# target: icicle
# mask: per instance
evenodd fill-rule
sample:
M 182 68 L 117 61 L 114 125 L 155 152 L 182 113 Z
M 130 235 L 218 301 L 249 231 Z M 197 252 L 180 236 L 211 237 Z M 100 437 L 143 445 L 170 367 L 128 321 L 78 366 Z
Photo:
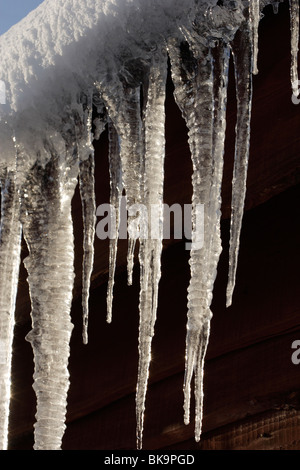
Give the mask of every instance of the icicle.
M 213 83 L 214 103 L 213 143 L 212 179 L 209 200 L 207 204 L 208 207 L 211 235 L 208 248 L 208 268 L 212 273 L 216 272 L 216 268 L 221 250 L 221 235 L 220 230 L 221 208 L 221 191 L 222 187 L 223 171 L 226 124 L 227 94 L 228 78 L 230 51 L 229 46 L 225 44 L 221 41 L 213 50 L 213 73 L 214 79 Z
M 231 305 L 236 275 L 239 248 L 239 244 L 245 200 L 250 141 L 250 128 L 252 101 L 252 51 L 250 34 L 247 25 L 244 25 L 237 33 L 232 45 L 232 50 L 234 63 L 236 87 L 237 109 L 236 139 L 235 146 L 235 158 L 232 185 L 232 197 L 231 206 L 232 210 L 231 219 L 229 261 L 229 270 L 226 303 L 227 307 Z
M 94 182 L 94 154 L 91 154 L 88 159 L 80 162 L 79 169 L 79 183 L 82 206 L 84 233 L 83 249 L 84 251 L 83 257 L 82 280 L 82 296 L 83 318 L 83 340 L 84 344 L 88 344 L 88 335 L 89 295 L 91 276 L 93 268 L 94 254 L 94 246 L 96 215 L 95 187 Z
M 208 292 L 207 305 L 211 305 L 212 291 L 219 259 L 222 250 L 221 243 L 220 223 L 221 215 L 221 191 L 223 174 L 223 170 L 226 122 L 227 94 L 229 59 L 230 55 L 228 46 L 221 43 L 214 49 L 214 65 L 213 69 L 214 79 L 214 118 L 213 131 L 212 178 L 209 199 L 206 204 L 207 208 L 207 213 L 205 223 L 205 229 L 207 236 L 204 237 L 205 243 L 203 250 L 207 251 L 206 270 Z M 204 364 L 210 333 L 210 322 L 208 318 L 207 320 L 199 330 L 199 339 L 195 338 L 192 332 L 188 331 L 187 338 L 187 358 L 185 382 L 185 413 L 186 423 L 189 423 L 190 393 L 190 388 L 193 366 L 195 377 L 195 440 L 199 441 L 201 436 L 203 413 L 204 391 L 203 386 L 204 368 Z M 195 284 L 197 284 L 197 277 L 202 272 L 199 270 L 196 275 L 192 274 L 195 278 Z M 192 292 L 192 279 L 189 291 Z M 193 252 L 191 255 L 191 264 L 193 261 Z M 194 306 L 194 301 L 192 301 L 192 309 Z M 197 350 L 195 346 L 197 343 Z
M 290 18 L 291 40 L 291 54 L 292 58 L 291 63 L 291 80 L 293 95 L 298 98 L 299 89 L 298 72 L 298 53 L 299 45 L 298 47 L 299 41 L 299 0 L 289 0 L 290 10 Z
M 121 158 L 123 177 L 123 182 L 126 193 L 127 207 L 140 203 L 140 191 L 141 183 L 139 175 L 141 170 L 140 166 L 141 162 L 141 157 L 143 149 L 141 144 L 142 134 L 141 109 L 140 96 L 140 86 L 134 90 L 128 89 L 125 90 L 125 115 L 129 122 L 119 130 L 119 134 L 121 141 Z M 127 262 L 128 276 L 128 285 L 132 285 L 132 278 L 134 262 L 134 254 L 137 237 L 136 233 L 129 233 Z M 128 224 L 132 226 L 130 217 L 128 217 Z
M 107 321 L 109 324 L 112 320 L 112 314 L 113 292 L 115 271 L 117 254 L 118 239 L 118 235 L 120 220 L 120 208 L 122 193 L 122 173 L 120 157 L 120 148 L 118 136 L 113 124 L 110 121 L 109 126 L 109 158 L 110 180 L 110 203 L 113 208 L 114 206 L 116 217 L 114 231 L 114 238 L 109 239 L 109 274 L 107 294 Z
M 145 403 L 151 358 L 151 346 L 157 313 L 158 289 L 161 273 L 161 260 L 163 229 L 163 192 L 164 172 L 165 138 L 164 126 L 165 122 L 165 94 L 167 70 L 167 60 L 165 54 L 156 52 L 151 66 L 147 91 L 144 121 L 145 127 L 145 149 L 144 166 L 145 170 L 144 187 L 144 203 L 147 209 L 149 220 L 147 237 L 140 240 L 139 258 L 140 262 L 140 303 L 139 308 L 140 314 L 139 337 L 139 355 L 138 378 L 136 395 L 137 437 L 137 448 L 142 449 Z
M 186 121 L 189 132 L 189 142 L 193 163 L 193 239 L 190 262 L 191 268 L 191 277 L 188 298 L 188 316 L 186 346 L 186 361 L 184 387 L 184 420 L 187 425 L 190 420 L 191 379 L 195 373 L 195 403 L 196 409 L 195 432 L 195 439 L 199 441 L 201 433 L 203 409 L 203 381 L 204 361 L 209 338 L 211 313 L 210 308 L 213 287 L 218 262 L 221 251 L 220 226 L 221 189 L 226 120 L 226 112 L 229 52 L 227 47 L 221 43 L 214 51 L 214 63 L 209 49 L 198 45 L 199 58 L 196 59 L 187 43 L 182 43 L 178 46 L 173 43 L 169 48 L 172 70 L 172 76 L 175 87 L 175 97 Z M 200 248 L 197 231 L 197 208 L 198 204 L 204 204 L 204 246 Z M 213 83 L 213 65 L 215 78 Z
M 71 157 L 65 155 L 61 158 L 55 154 L 55 150 L 50 148 L 51 157 L 47 164 L 36 163 L 28 175 L 22 202 L 22 219 L 24 234 L 29 250 L 29 257 L 24 261 L 28 274 L 32 311 L 32 329 L 26 338 L 32 344 L 35 366 L 33 387 L 37 398 L 37 407 L 34 450 L 60 450 L 64 433 L 69 379 L 68 366 L 70 338 L 73 326 L 71 322 L 70 313 L 74 275 L 74 258 L 73 231 L 71 215 L 71 202 L 77 182 L 78 172 L 77 154 Z
M 127 74 L 125 69 L 120 79 L 121 84 L 118 89 L 119 96 L 113 96 L 105 84 L 101 89 L 103 98 L 107 107 L 109 116 L 113 123 L 119 136 L 120 142 L 120 156 L 121 160 L 123 185 L 126 192 L 127 207 L 133 206 L 140 203 L 141 193 L 141 164 L 143 148 L 142 122 L 141 115 L 140 88 L 140 83 L 127 83 Z M 132 275 L 133 271 L 135 246 L 137 237 L 135 233 L 129 233 L 127 262 L 128 280 L 128 285 L 132 285 Z M 131 220 L 129 216 L 128 221 L 128 225 L 133 227 Z
M 260 0 L 249 0 L 249 19 L 251 31 L 252 44 L 253 56 L 253 68 L 252 73 L 256 75 L 257 74 L 258 74 L 257 62 L 258 58 L 258 30 L 260 18 Z
M 218 199 L 217 206 L 220 211 L 221 203 L 221 187 L 223 172 L 223 163 L 225 139 L 226 125 L 227 92 L 228 80 L 228 75 L 230 52 L 229 46 L 221 42 L 213 49 L 214 93 L 214 110 L 213 143 L 213 155 L 215 167 L 214 173 L 219 175 L 217 179 L 218 183 L 213 186 L 215 193 L 211 199 Z
M 197 442 L 200 438 L 203 408 L 203 372 L 204 360 L 209 337 L 210 321 L 212 315 L 210 309 L 212 291 L 207 279 L 212 273 L 208 271 L 208 256 L 207 247 L 197 248 L 196 217 L 198 204 L 204 204 L 205 216 L 204 228 L 206 237 L 204 243 L 211 242 L 207 237 L 213 236 L 207 222 L 209 209 L 208 204 L 211 185 L 212 167 L 213 121 L 213 104 L 212 65 L 210 51 L 206 49 L 198 64 L 198 75 L 196 79 L 196 88 L 194 92 L 195 106 L 188 123 L 189 133 L 189 140 L 193 163 L 193 209 L 192 220 L 193 224 L 192 247 L 190 260 L 191 272 L 191 278 L 188 290 L 188 316 L 186 346 L 186 364 L 184 388 L 184 422 L 189 424 L 190 396 L 190 386 L 193 373 L 195 374 L 195 406 L 196 410 L 195 427 L 195 438 Z
M 279 5 L 280 1 L 276 2 L 276 0 L 272 5 L 274 14 L 278 14 L 279 9 Z
M 190 387 L 193 374 L 195 372 L 196 418 L 195 439 L 199 439 L 201 429 L 203 392 L 202 388 L 203 376 L 203 363 L 208 340 L 210 319 L 211 315 L 208 296 L 204 290 L 204 278 L 207 273 L 206 269 L 206 251 L 201 250 L 196 244 L 197 240 L 196 225 L 197 205 L 208 203 L 211 184 L 213 132 L 213 99 L 212 60 L 210 52 L 207 48 L 203 48 L 201 57 L 198 61 L 193 55 L 188 44 L 182 42 L 179 46 L 171 44 L 169 48 L 173 80 L 175 87 L 175 99 L 185 118 L 189 132 L 189 142 L 193 164 L 193 203 L 192 218 L 193 228 L 191 258 L 190 256 L 191 278 L 188 292 L 188 316 L 186 346 L 186 359 L 184 389 L 184 422 L 189 424 L 190 416 L 190 400 L 191 392 Z
M 15 176 L 13 172 L 4 169 L 0 177 L 2 191 L 1 206 L 0 237 L 0 269 L 1 273 L 0 284 L 0 450 L 7 450 L 8 425 L 10 396 L 12 347 L 13 338 L 15 306 L 17 290 L 20 260 L 21 236 L 21 226 L 19 218 L 20 211 L 19 206 L 19 196 L 18 191 L 15 185 Z

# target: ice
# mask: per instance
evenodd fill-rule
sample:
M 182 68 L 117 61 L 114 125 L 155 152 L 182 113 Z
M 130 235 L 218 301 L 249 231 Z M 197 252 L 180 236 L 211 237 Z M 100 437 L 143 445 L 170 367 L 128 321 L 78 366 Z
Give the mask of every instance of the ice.
M 226 305 L 231 306 L 235 282 L 237 267 L 240 237 L 246 192 L 246 188 L 250 141 L 250 128 L 252 101 L 252 47 L 251 34 L 246 24 L 239 31 L 232 43 L 232 50 L 234 63 L 236 87 L 237 109 L 236 137 L 235 148 L 235 157 L 232 184 L 231 219 L 230 235 L 229 266 Z
M 278 14 L 279 8 L 279 6 L 280 2 L 277 2 L 275 1 L 272 6 L 273 6 L 273 10 L 274 14 Z
M 107 322 L 111 324 L 112 318 L 113 290 L 116 265 L 120 219 L 121 214 L 120 211 L 123 186 L 122 179 L 122 169 L 120 157 L 120 147 L 119 138 L 115 128 L 112 122 L 109 123 L 109 157 L 110 179 L 110 204 L 115 209 L 116 219 L 115 218 L 114 236 L 109 239 L 109 274 L 107 294 Z
M 251 0 L 249 3 L 249 17 L 250 25 L 252 40 L 252 58 L 253 64 L 252 73 L 256 75 L 258 72 L 257 62 L 258 58 L 258 31 L 260 16 L 260 0 Z
M 98 87 L 102 94 L 110 118 L 115 126 L 118 137 L 120 141 L 120 158 L 122 169 L 122 181 L 123 187 L 126 193 L 127 207 L 140 203 L 141 173 L 141 163 L 143 148 L 142 123 L 141 116 L 140 87 L 139 72 L 137 78 L 133 75 L 135 68 L 140 65 L 132 59 L 128 59 L 127 64 L 125 63 L 115 79 L 115 89 L 111 90 L 110 83 L 99 83 Z M 132 276 L 134 260 L 134 251 L 137 234 L 133 233 L 129 233 L 128 250 L 128 284 L 132 285 Z
M 299 0 L 289 0 L 290 8 L 290 17 L 291 39 L 291 53 L 292 57 L 291 64 L 291 80 L 293 95 L 298 98 L 299 87 L 298 76 L 298 60 L 299 38 Z
M 79 187 L 82 206 L 83 228 L 83 252 L 82 275 L 82 299 L 83 321 L 83 341 L 86 345 L 88 341 L 89 294 L 94 258 L 94 247 L 96 214 L 96 202 L 95 198 L 94 149 L 92 145 L 92 124 L 93 94 L 91 90 L 88 94 L 82 93 L 79 100 L 82 106 L 82 112 L 75 115 L 75 127 L 73 132 L 69 129 L 72 137 L 74 133 L 76 147 L 74 151 L 78 153 L 79 165 Z M 101 133 L 100 123 L 96 128 L 96 132 Z M 76 127 L 80 128 L 77 131 Z
M 22 195 L 22 222 L 24 234 L 30 256 L 24 260 L 28 275 L 32 312 L 32 329 L 26 338 L 32 345 L 34 356 L 34 388 L 37 399 L 37 407 L 34 450 L 60 450 L 65 427 L 65 421 L 69 383 L 68 365 L 72 325 L 70 315 L 74 277 L 74 262 L 73 229 L 71 215 L 71 200 L 77 183 L 78 171 L 78 160 L 76 152 L 62 159 L 52 147 L 48 163 L 44 166 L 38 161 L 27 176 Z
M 196 55 L 185 41 L 178 44 L 171 44 L 169 48 L 175 89 L 175 97 L 186 121 L 189 132 L 189 142 L 193 165 L 193 225 L 192 248 L 190 257 L 191 277 L 188 293 L 188 316 L 186 346 L 186 363 L 184 387 L 184 421 L 188 425 L 190 418 L 191 380 L 195 373 L 195 386 L 196 418 L 195 433 L 196 441 L 200 439 L 203 408 L 203 382 L 204 360 L 209 337 L 211 313 L 210 308 L 214 280 L 218 261 L 221 250 L 220 227 L 221 186 L 223 170 L 223 159 L 226 119 L 225 121 L 229 51 L 227 47 L 220 43 L 214 52 L 214 60 L 211 50 L 198 44 Z M 196 219 L 197 209 L 198 204 L 204 204 L 204 247 L 197 247 Z
M 0 38 L 0 172 L 2 192 L 0 251 L 1 280 L 0 285 L 0 435 L 2 448 L 7 446 L 11 351 L 22 229 L 29 249 L 29 256 L 26 261 L 32 308 L 32 329 L 27 338 L 32 344 L 35 364 L 34 387 L 37 399 L 34 449 L 60 449 L 64 433 L 69 383 L 68 361 L 70 352 L 69 343 L 73 326 L 70 319 L 74 273 L 73 230 L 71 216 L 71 201 L 79 179 L 84 229 L 82 279 L 83 341 L 88 342 L 88 305 L 94 254 L 95 218 L 96 212 L 93 138 L 98 139 L 107 123 L 109 135 L 110 202 L 116 214 L 109 247 L 107 302 L 107 322 L 112 322 L 113 291 L 117 255 L 121 200 L 124 191 L 128 212 L 128 285 L 132 283 L 136 250 L 140 266 L 139 329 L 139 356 L 136 398 L 137 446 L 142 448 L 147 390 L 151 359 L 151 347 L 155 329 L 161 268 L 165 139 L 164 134 L 165 111 L 164 107 L 168 52 L 175 89 L 175 98 L 188 127 L 193 173 L 191 275 L 188 293 L 188 304 L 184 390 L 184 422 L 190 422 L 191 385 L 193 377 L 196 409 L 195 440 L 200 440 L 204 399 L 203 388 L 205 357 L 210 334 L 211 304 L 218 263 L 222 248 L 220 232 L 222 183 L 229 57 L 232 52 L 235 73 L 237 105 L 236 145 L 232 192 L 232 204 L 228 282 L 226 304 L 231 305 L 235 282 L 245 197 L 249 152 L 252 91 L 252 75 L 258 72 L 258 28 L 262 10 L 269 3 L 276 11 L 280 2 L 264 0 L 166 0 L 162 2 L 158 0 L 46 0 L 38 8 Z M 290 0 L 291 32 L 291 79 L 294 96 L 298 94 L 299 1 Z M 204 204 L 204 245 L 199 244 L 198 217 Z M 150 219 L 136 218 L 134 207 L 147 214 Z
M 136 396 L 137 432 L 137 448 L 142 449 L 145 403 L 151 358 L 151 344 L 154 333 L 157 312 L 158 298 L 158 289 L 161 273 L 161 261 L 163 230 L 163 195 L 164 173 L 165 141 L 165 100 L 167 69 L 167 60 L 166 51 L 156 50 L 151 65 L 147 84 L 144 90 L 144 95 L 146 100 L 144 117 L 145 147 L 144 164 L 143 203 L 147 209 L 149 219 L 148 228 L 148 237 L 140 240 L 140 250 L 139 254 L 140 266 L 140 298 L 139 311 L 140 315 L 139 332 L 139 353 L 138 376 Z M 158 226 L 153 227 L 152 215 L 158 222 Z M 155 214 L 151 213 L 155 210 Z
M 84 253 L 83 257 L 82 278 L 82 296 L 83 318 L 83 341 L 86 345 L 88 341 L 88 335 L 89 297 L 91 274 L 92 274 L 94 258 L 94 242 L 95 234 L 96 212 L 95 190 L 94 181 L 94 154 L 92 153 L 87 159 L 80 162 L 79 169 L 79 183 L 82 205 L 84 233 L 83 249 Z
M 7 449 L 8 424 L 10 399 L 10 383 L 12 352 L 13 333 L 15 324 L 14 317 L 20 259 L 21 237 L 21 232 L 19 200 L 19 194 L 15 179 L 15 173 L 12 171 L 0 171 L 1 195 L 1 213 L 0 236 L 0 269 L 1 273 L 0 284 L 0 449 Z

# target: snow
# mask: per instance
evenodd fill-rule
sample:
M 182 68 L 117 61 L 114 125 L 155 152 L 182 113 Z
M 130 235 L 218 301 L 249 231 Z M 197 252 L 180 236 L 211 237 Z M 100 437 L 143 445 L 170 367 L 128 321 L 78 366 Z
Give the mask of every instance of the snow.
M 140 289 L 139 360 L 136 399 L 137 445 L 142 448 L 145 405 L 151 358 L 151 343 L 154 336 L 161 269 L 165 135 L 164 130 L 165 111 L 164 107 L 168 54 L 170 59 L 176 100 L 188 127 L 193 169 L 191 276 L 188 292 L 188 303 L 184 392 L 184 422 L 189 423 L 192 378 L 195 374 L 195 440 L 200 440 L 202 422 L 204 361 L 209 338 L 213 289 L 221 250 L 220 217 L 229 55 L 233 54 L 236 79 L 237 110 L 236 151 L 233 181 L 230 253 L 227 305 L 231 304 L 235 280 L 245 196 L 249 149 L 253 73 L 257 73 L 259 11 L 270 2 L 276 9 L 278 1 L 254 0 L 223 1 L 207 0 L 45 0 L 38 8 L 0 38 L 0 171 L 3 203 L 1 222 L 0 269 L 7 274 L 0 281 L 1 346 L 7 347 L 7 359 L 0 364 L 1 382 L 0 422 L 2 447 L 6 446 L 8 421 L 11 348 L 19 257 L 21 226 L 29 249 L 29 257 L 25 260 L 32 305 L 32 329 L 27 338 L 32 344 L 35 364 L 34 387 L 37 398 L 37 420 L 35 426 L 35 449 L 59 449 L 65 429 L 65 418 L 67 405 L 69 345 L 72 329 L 70 314 L 74 276 L 74 256 L 71 202 L 78 180 L 82 202 L 84 230 L 83 285 L 83 341 L 88 342 L 88 308 L 90 281 L 93 267 L 95 226 L 94 163 L 92 139 L 99 137 L 107 123 L 109 128 L 111 195 L 110 201 L 116 212 L 114 232 L 118 230 L 122 193 L 124 189 L 128 208 L 144 204 L 149 214 L 154 206 L 159 212 L 156 239 L 144 238 L 134 215 L 129 213 L 128 284 L 132 283 L 134 252 L 138 245 L 140 268 Z M 291 80 L 298 85 L 297 62 L 299 27 L 299 2 L 291 0 Z M 107 322 L 112 320 L 113 290 L 118 236 L 110 241 L 107 301 Z M 204 247 L 197 246 L 197 210 L 204 205 Z
M 124 59 L 129 61 L 132 56 L 141 56 L 146 60 L 145 49 L 151 49 L 163 33 L 166 24 L 176 24 L 175 20 L 182 10 L 182 2 L 165 2 L 164 8 L 159 7 L 159 1 L 149 2 L 145 0 L 136 1 L 124 0 L 120 2 L 104 0 L 95 2 L 91 0 L 46 0 L 19 24 L 0 37 L 0 45 L 1 63 L 0 78 L 6 85 L 7 106 L 2 110 L 1 115 L 11 119 L 11 128 L 18 132 L 21 122 L 27 121 L 27 139 L 22 136 L 16 136 L 23 144 L 22 150 L 32 157 L 33 151 L 32 144 L 35 143 L 35 154 L 43 148 L 43 140 L 51 133 L 62 130 L 64 115 L 68 120 L 73 111 L 82 112 L 77 102 L 82 93 L 88 94 L 94 87 L 95 82 L 106 82 L 109 77 L 117 86 L 116 77 Z M 185 2 L 186 12 L 194 3 L 190 0 Z M 136 37 L 140 38 L 141 44 L 136 44 Z M 14 159 L 13 151 L 9 158 Z M 36 134 L 40 135 L 38 142 Z

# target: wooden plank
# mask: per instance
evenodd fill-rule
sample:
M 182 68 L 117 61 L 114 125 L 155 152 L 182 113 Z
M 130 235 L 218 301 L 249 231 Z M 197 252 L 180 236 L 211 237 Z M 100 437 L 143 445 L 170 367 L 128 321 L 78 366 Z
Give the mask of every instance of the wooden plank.
M 291 450 L 295 451 L 300 449 L 300 415 L 299 410 L 293 409 L 284 409 L 286 410 L 271 411 L 247 418 L 239 423 L 235 423 L 207 434 L 203 435 L 201 443 L 197 444 L 194 439 L 167 447 L 168 451 L 185 449 L 194 450 L 257 450 Z
M 295 337 L 300 337 L 300 330 L 294 334 L 283 335 L 207 362 L 205 370 L 205 404 L 203 429 L 204 435 L 229 424 L 239 426 L 238 422 L 247 419 L 249 423 L 252 418 L 265 411 L 293 411 L 293 417 L 299 421 L 300 395 L 299 368 L 291 362 L 291 344 Z M 68 423 L 64 441 L 64 450 L 85 449 L 135 449 L 135 437 L 134 394 L 131 394 L 99 410 L 95 410 L 79 419 Z M 149 388 L 146 411 L 144 443 L 144 449 L 155 449 L 164 448 L 193 438 L 193 424 L 186 427 L 183 423 L 182 398 L 182 388 L 183 374 L 179 373 L 153 384 Z M 192 449 L 201 448 L 202 444 L 190 445 Z M 11 448 L 14 449 L 14 439 L 11 439 Z M 285 374 L 278 374 L 278 370 L 285 370 Z M 20 439 L 15 440 L 20 446 Z

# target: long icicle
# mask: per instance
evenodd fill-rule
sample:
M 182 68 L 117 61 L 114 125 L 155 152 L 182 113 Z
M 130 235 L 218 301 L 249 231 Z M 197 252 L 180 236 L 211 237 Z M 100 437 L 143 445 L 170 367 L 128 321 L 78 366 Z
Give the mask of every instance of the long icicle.
M 110 203 L 115 212 L 115 216 L 114 237 L 109 239 L 109 275 L 107 293 L 107 322 L 111 324 L 112 318 L 113 291 L 114 285 L 114 280 L 116 264 L 118 243 L 118 234 L 120 222 L 120 208 L 122 193 L 122 172 L 120 156 L 120 147 L 119 138 L 115 128 L 112 122 L 109 122 L 108 126 L 109 134 L 109 160 L 110 182 Z
M 229 50 L 227 46 L 221 42 L 214 50 L 212 62 L 209 49 L 202 52 L 202 60 L 197 61 L 187 43 L 182 43 L 178 46 L 171 43 L 169 52 L 171 60 L 173 81 L 175 86 L 175 97 L 186 121 L 189 132 L 189 143 L 192 155 L 194 172 L 193 177 L 193 242 L 190 261 L 191 269 L 191 279 L 189 289 L 189 306 L 186 345 L 186 365 L 184 387 L 184 420 L 187 425 L 190 420 L 190 407 L 191 385 L 192 377 L 195 372 L 195 400 L 196 410 L 195 439 L 199 441 L 201 433 L 203 409 L 203 384 L 204 362 L 210 331 L 210 305 L 217 266 L 222 248 L 220 235 L 221 199 L 221 187 L 223 172 L 223 161 L 225 137 Z M 203 229 L 197 225 L 197 204 L 204 204 L 204 248 L 197 248 L 197 231 Z M 203 60 L 207 53 L 208 61 Z
M 136 432 L 138 449 L 142 448 L 144 421 L 145 404 L 151 357 L 151 346 L 157 313 L 158 289 L 161 273 L 161 259 L 163 232 L 163 194 L 164 172 L 165 142 L 165 96 L 167 69 L 167 59 L 165 53 L 155 54 L 151 65 L 147 91 L 144 121 L 145 129 L 145 149 L 144 166 L 145 170 L 144 185 L 144 203 L 149 218 L 148 229 L 148 236 L 140 241 L 139 259 L 140 263 L 140 300 L 139 309 L 140 313 L 139 334 L 139 354 L 138 377 L 136 396 L 136 405 L 137 427 Z
M 212 176 L 209 199 L 206 203 L 206 213 L 204 225 L 204 249 L 207 253 L 202 261 L 206 263 L 206 278 L 203 283 L 208 287 L 208 294 L 207 305 L 210 305 L 213 286 L 217 271 L 217 267 L 222 249 L 221 242 L 220 224 L 221 214 L 221 191 L 223 175 L 226 120 L 228 73 L 230 52 L 228 46 L 221 42 L 214 50 L 214 64 L 213 68 L 214 80 L 214 113 L 213 136 L 212 169 Z M 185 380 L 185 409 L 186 425 L 189 421 L 190 395 L 190 388 L 193 369 L 195 376 L 195 440 L 199 441 L 201 436 L 203 415 L 204 397 L 204 388 L 203 384 L 204 376 L 204 364 L 210 333 L 210 322 L 208 317 L 203 326 L 199 328 L 199 337 L 197 341 L 195 334 L 188 331 L 187 338 L 187 360 Z M 196 276 L 199 276 L 201 271 L 195 269 L 193 276 L 197 282 Z M 193 258 L 193 252 L 191 255 L 191 263 Z M 193 278 L 191 284 L 189 291 L 191 291 Z M 194 346 L 198 341 L 198 347 Z M 192 318 L 190 311 L 189 313 L 190 318 Z
M 89 299 L 92 271 L 93 271 L 96 212 L 95 177 L 95 170 L 94 149 L 92 143 L 92 120 L 93 98 L 95 98 L 92 92 L 87 90 L 80 95 L 80 103 L 82 107 L 82 117 L 78 116 L 74 111 L 72 116 L 75 124 L 74 128 L 76 147 L 76 151 L 79 161 L 79 187 L 82 209 L 83 231 L 83 250 L 82 273 L 82 312 L 83 324 L 82 335 L 84 344 L 88 344 Z M 95 134 L 99 137 L 105 125 L 104 119 L 98 119 L 98 123 L 95 126 Z M 72 147 L 72 138 L 68 145 Z
M 94 155 L 92 152 L 87 159 L 80 162 L 79 169 L 79 185 L 81 198 L 83 219 L 83 252 L 82 275 L 82 297 L 83 319 L 83 343 L 88 344 L 88 328 L 89 306 L 89 295 L 92 270 L 93 270 L 94 254 L 95 225 L 96 221 L 95 180 L 95 170 Z
M 213 133 L 214 115 L 213 63 L 210 49 L 204 46 L 197 45 L 197 57 L 195 57 L 187 42 L 183 42 L 179 45 L 170 44 L 169 52 L 171 61 L 173 82 L 175 86 L 175 99 L 186 121 L 189 132 L 189 142 L 193 165 L 193 171 L 192 182 L 193 186 L 192 215 L 193 230 L 192 235 L 192 247 L 190 255 L 191 278 L 188 290 L 188 314 L 186 344 L 186 359 L 184 385 L 184 422 L 188 425 L 190 418 L 191 381 L 195 372 L 195 403 L 196 407 L 195 440 L 200 440 L 203 406 L 203 379 L 204 361 L 209 337 L 211 313 L 210 308 L 214 280 L 216 273 L 216 264 L 214 270 L 208 271 L 208 266 L 217 261 L 221 250 L 220 241 L 216 238 L 215 226 L 210 227 L 210 199 L 215 169 L 218 180 L 220 172 L 217 168 L 221 163 L 215 164 L 213 154 L 213 141 L 217 136 Z M 204 203 L 204 227 L 199 227 L 199 209 Z M 199 241 L 200 232 L 204 230 L 204 245 Z M 216 180 L 215 184 L 220 185 Z
M 6 450 L 8 443 L 8 428 L 10 397 L 11 373 L 12 351 L 13 335 L 15 320 L 15 308 L 20 260 L 21 240 L 20 208 L 18 191 L 15 184 L 15 177 L 14 173 L 5 169 L 1 175 L 0 179 L 1 185 L 1 210 L 0 233 L 0 268 L 1 272 L 0 285 L 0 450 Z
M 36 163 L 28 175 L 22 201 L 22 221 L 24 234 L 29 250 L 29 256 L 25 261 L 28 277 L 32 310 L 32 329 L 26 338 L 32 345 L 35 365 L 33 386 L 37 399 L 37 406 L 34 450 L 60 450 L 65 429 L 66 410 L 69 385 L 68 363 L 70 351 L 70 340 L 73 327 L 70 315 L 74 277 L 74 252 L 73 227 L 71 213 L 71 202 L 78 180 L 78 164 L 77 155 L 58 157 L 54 149 L 50 149 L 51 157 L 46 165 Z
M 232 43 L 232 49 L 235 73 L 237 105 L 236 142 L 235 143 L 235 156 L 232 185 L 231 218 L 229 260 L 229 269 L 226 302 L 227 307 L 231 305 L 235 282 L 237 268 L 240 237 L 246 192 L 246 185 L 250 144 L 250 131 L 252 100 L 252 43 L 249 25 L 245 23 L 237 33 Z
M 195 441 L 200 440 L 203 409 L 203 381 L 204 361 L 209 338 L 211 314 L 210 307 L 212 292 L 205 277 L 209 275 L 207 268 L 209 254 L 207 250 L 210 243 L 211 229 L 209 225 L 209 200 L 213 167 L 212 157 L 213 135 L 213 94 L 212 61 L 210 49 L 206 49 L 198 61 L 198 71 L 195 82 L 194 96 L 195 100 L 195 106 L 191 121 L 188 126 L 189 130 L 189 142 L 191 150 L 193 165 L 193 197 L 192 204 L 193 208 L 192 219 L 193 224 L 192 247 L 190 257 L 191 277 L 188 292 L 188 313 L 186 347 L 186 365 L 184 385 L 184 401 L 185 423 L 189 423 L 191 388 L 191 383 L 193 372 L 195 376 Z M 197 207 L 204 203 L 204 247 L 198 246 L 197 219 Z

